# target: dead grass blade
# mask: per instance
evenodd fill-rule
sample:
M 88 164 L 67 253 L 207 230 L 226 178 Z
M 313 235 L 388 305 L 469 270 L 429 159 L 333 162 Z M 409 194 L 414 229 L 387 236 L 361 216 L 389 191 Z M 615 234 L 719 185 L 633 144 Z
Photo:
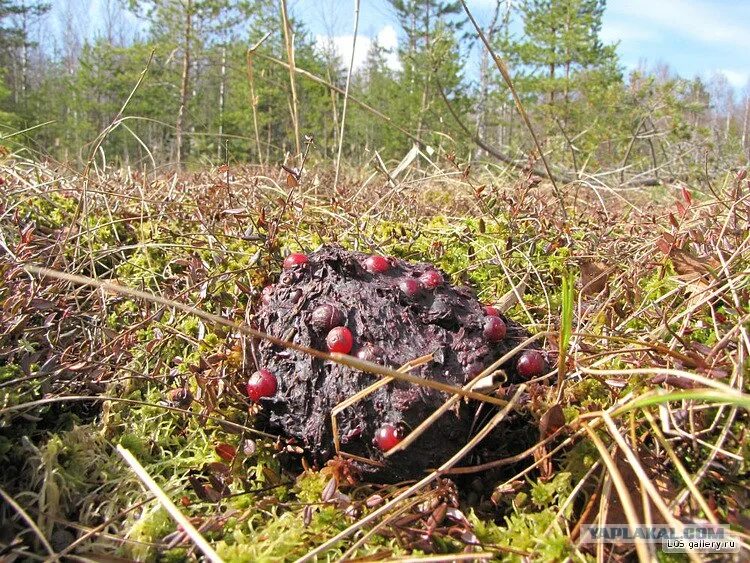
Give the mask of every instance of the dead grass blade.
M 53 561 L 57 561 L 58 557 L 42 531 L 33 519 L 4 489 L 0 487 L 0 495 L 6 503 L 12 507 L 16 512 L 26 523 L 36 536 Z
M 293 31 L 288 15 L 286 0 L 281 0 L 280 4 L 281 8 L 284 40 L 288 63 L 290 87 L 291 89 L 291 105 L 293 126 L 295 135 L 295 144 L 297 156 L 301 153 L 301 140 L 299 126 L 298 100 L 296 88 L 295 73 L 296 64 L 295 59 Z
M 593 429 L 584 423 L 583 427 L 599 452 L 601 459 L 607 468 L 609 476 L 614 484 L 621 502 L 629 526 L 635 527 L 639 524 L 637 514 L 627 486 L 624 481 L 622 476 L 618 469 L 616 464 L 605 445 Z M 651 561 L 653 554 L 648 546 L 641 537 L 635 536 L 635 547 L 640 561 Z
M 115 448 L 146 487 L 155 495 L 157 499 L 164 508 L 181 527 L 194 543 L 204 554 L 208 559 L 214 563 L 223 563 L 223 560 L 208 543 L 193 525 L 188 518 L 185 517 L 166 494 L 151 477 L 129 450 L 118 444 Z

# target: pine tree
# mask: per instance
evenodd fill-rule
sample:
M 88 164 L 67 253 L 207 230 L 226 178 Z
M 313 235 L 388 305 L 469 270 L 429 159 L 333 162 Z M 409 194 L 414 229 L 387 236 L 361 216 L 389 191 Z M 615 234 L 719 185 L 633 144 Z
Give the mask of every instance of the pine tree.
M 396 101 L 399 107 L 398 119 L 420 138 L 424 138 L 426 132 L 442 128 L 438 111 L 445 112 L 440 89 L 452 96 L 459 96 L 463 88 L 462 68 L 458 37 L 465 23 L 460 2 L 441 0 L 389 0 L 395 11 L 397 18 L 406 38 L 398 51 L 403 68 L 400 78 L 402 93 Z
M 6 81 L 6 88 L 12 96 L 13 110 L 24 110 L 20 106 L 25 100 L 29 79 L 29 51 L 37 44 L 29 38 L 32 24 L 50 10 L 50 3 L 35 0 L 31 1 L 0 0 L 0 80 Z
M 250 3 L 246 1 L 226 0 L 129 0 L 130 8 L 152 24 L 150 31 L 153 39 L 167 46 L 172 42 L 180 52 L 180 63 L 179 94 L 175 122 L 175 164 L 180 167 L 183 157 L 183 151 L 189 154 L 189 147 L 184 147 L 183 137 L 186 129 L 186 114 L 192 91 L 193 74 L 196 66 L 196 55 L 217 30 L 217 26 L 236 26 L 250 9 Z
M 609 69 L 616 58 L 614 46 L 605 46 L 599 38 L 606 1 L 602 0 L 525 0 L 520 8 L 523 21 L 524 37 L 517 47 L 520 64 L 526 68 L 525 89 L 539 93 L 551 107 L 563 101 L 563 109 L 577 89 L 575 85 L 579 73 L 597 69 Z M 561 113 L 565 116 L 565 108 Z

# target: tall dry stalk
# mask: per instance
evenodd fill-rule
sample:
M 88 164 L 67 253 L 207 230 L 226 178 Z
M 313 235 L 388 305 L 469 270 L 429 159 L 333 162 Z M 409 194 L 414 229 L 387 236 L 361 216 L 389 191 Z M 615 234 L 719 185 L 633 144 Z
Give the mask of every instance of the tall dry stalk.
M 295 60 L 293 38 L 293 34 L 288 16 L 287 5 L 286 0 L 280 0 L 284 37 L 288 63 L 291 94 L 290 108 L 295 136 L 295 146 L 297 155 L 301 154 L 301 141 L 299 127 L 298 102 L 296 89 L 295 74 Z
M 248 49 L 246 57 L 247 63 L 247 72 L 250 96 L 250 102 L 252 113 L 254 132 L 259 164 L 264 164 L 259 133 L 257 106 L 258 106 L 258 97 L 255 92 L 254 67 L 254 55 L 257 48 L 271 35 L 268 31 L 256 44 Z
M 358 32 L 360 8 L 360 4 L 359 0 L 354 0 L 354 28 L 352 46 L 352 51 L 347 74 L 342 111 L 340 132 L 338 142 L 338 148 L 335 168 L 334 191 L 337 189 L 340 171 L 340 164 L 343 145 L 347 108 L 347 104 L 351 79 L 353 68 L 356 45 Z

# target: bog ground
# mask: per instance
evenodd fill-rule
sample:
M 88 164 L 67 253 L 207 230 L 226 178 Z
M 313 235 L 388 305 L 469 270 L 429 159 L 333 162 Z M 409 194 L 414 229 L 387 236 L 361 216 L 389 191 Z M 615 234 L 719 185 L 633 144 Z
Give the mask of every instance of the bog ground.
M 562 187 L 569 219 L 564 224 L 552 190 L 523 180 L 501 185 L 480 169 L 468 174 L 411 167 L 395 186 L 350 171 L 336 194 L 327 187 L 328 169 L 322 165 L 305 170 L 298 185 L 289 187 L 285 170 L 235 167 L 151 178 L 120 172 L 85 177 L 8 154 L 2 159 L 2 358 L 0 450 L 2 457 L 2 542 L 7 557 L 92 559 L 114 557 L 184 560 L 201 553 L 114 447 L 125 447 L 221 557 L 230 561 L 294 560 L 317 552 L 319 559 L 384 559 L 452 554 L 449 558 L 594 559 L 599 549 L 616 558 L 647 554 L 653 545 L 591 547 L 577 544 L 583 522 L 715 522 L 728 524 L 745 541 L 750 507 L 747 492 L 748 213 L 750 188 L 742 175 L 727 174 L 714 187 L 716 198 L 681 184 L 650 191 L 592 190 L 581 184 Z M 425 485 L 363 483 L 343 459 L 297 471 L 281 468 L 280 459 L 295 445 L 253 429 L 257 411 L 242 391 L 255 367 L 252 350 L 258 343 L 241 328 L 252 325 L 264 287 L 278 279 L 284 257 L 291 251 L 309 252 L 324 242 L 362 251 L 432 263 L 534 333 L 555 365 L 549 376 L 528 382 L 524 409 L 538 427 L 536 444 L 513 458 L 499 457 L 457 474 L 436 475 Z M 496 468 L 497 478 L 488 485 L 471 472 Z

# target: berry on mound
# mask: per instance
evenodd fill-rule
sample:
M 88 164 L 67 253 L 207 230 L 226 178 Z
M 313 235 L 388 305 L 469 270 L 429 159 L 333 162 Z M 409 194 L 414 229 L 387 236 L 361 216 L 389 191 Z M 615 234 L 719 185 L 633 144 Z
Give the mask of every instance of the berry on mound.
M 432 290 L 436 288 L 443 283 L 444 280 L 442 275 L 438 271 L 434 270 L 428 270 L 421 275 L 419 279 L 422 285 L 427 289 Z
M 367 343 L 356 352 L 356 357 L 362 360 L 377 363 L 383 363 L 385 358 L 385 350 L 380 346 Z
M 485 313 L 488 317 L 489 316 L 499 317 L 499 312 L 496 307 L 489 305 L 484 306 Z
M 389 262 L 385 257 L 377 255 L 372 255 L 367 258 L 364 263 L 365 269 L 369 272 L 373 274 L 378 273 L 383 273 L 389 270 L 390 266 Z
M 507 331 L 506 323 L 498 316 L 486 316 L 484 324 L 483 333 L 486 339 L 491 342 L 498 342 L 505 338 Z
M 394 447 L 403 440 L 403 435 L 402 430 L 391 424 L 386 423 L 376 431 L 373 441 L 375 444 L 381 451 L 386 452 Z
M 516 368 L 519 375 L 527 379 L 539 376 L 543 374 L 546 368 L 546 363 L 541 353 L 536 350 L 527 350 L 521 354 L 517 361 Z
M 351 350 L 353 345 L 353 338 L 349 329 L 345 327 L 336 327 L 329 332 L 326 338 L 326 343 L 330 352 L 335 352 L 344 354 L 348 354 Z
M 320 333 L 326 333 L 332 330 L 332 329 L 343 325 L 345 321 L 345 316 L 338 308 L 330 304 L 323 304 L 314 309 L 311 316 L 311 323 L 316 331 Z
M 418 296 L 421 290 L 421 286 L 419 282 L 415 279 L 411 278 L 405 278 L 399 282 L 399 288 L 404 294 L 407 298 L 412 299 Z
M 246 385 L 246 391 L 249 398 L 254 402 L 258 402 L 261 398 L 274 396 L 277 390 L 277 380 L 274 374 L 266 369 L 260 369 L 251 376 Z
M 290 253 L 285 259 L 283 263 L 283 268 L 288 269 L 292 268 L 296 266 L 300 266 L 308 263 L 308 259 L 306 255 L 301 253 Z

